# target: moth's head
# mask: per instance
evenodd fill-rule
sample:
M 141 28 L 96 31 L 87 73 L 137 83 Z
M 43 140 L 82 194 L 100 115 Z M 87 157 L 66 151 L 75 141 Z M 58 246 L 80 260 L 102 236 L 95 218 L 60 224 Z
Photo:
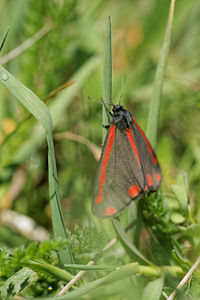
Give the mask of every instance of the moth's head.
M 115 113 L 118 112 L 122 110 L 124 106 L 123 106 L 119 104 L 120 105 L 114 105 L 112 110 L 114 114 Z

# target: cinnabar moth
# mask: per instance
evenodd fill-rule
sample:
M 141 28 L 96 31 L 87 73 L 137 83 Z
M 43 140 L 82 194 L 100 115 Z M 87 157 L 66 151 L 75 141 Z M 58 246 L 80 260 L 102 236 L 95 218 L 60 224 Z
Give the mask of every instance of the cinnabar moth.
M 95 215 L 102 218 L 115 216 L 135 199 L 141 198 L 144 193 L 157 190 L 159 188 L 161 180 L 161 170 L 156 155 L 144 133 L 130 113 L 123 107 L 123 106 L 111 104 L 113 105 L 112 113 L 109 114 L 113 117 L 110 124 L 106 126 L 108 129 L 107 135 L 104 143 L 95 181 L 93 196 L 92 210 Z

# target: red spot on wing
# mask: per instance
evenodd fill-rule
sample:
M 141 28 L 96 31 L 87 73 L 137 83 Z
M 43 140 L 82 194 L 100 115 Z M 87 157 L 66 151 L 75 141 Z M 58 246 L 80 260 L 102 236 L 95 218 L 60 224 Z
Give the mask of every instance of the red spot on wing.
M 161 180 L 161 176 L 158 172 L 156 175 L 157 180 L 160 182 Z
M 131 186 L 128 191 L 128 193 L 130 196 L 132 198 L 136 197 L 140 191 L 140 189 L 136 183 L 135 185 Z
M 153 185 L 153 181 L 151 176 L 148 174 L 147 177 L 148 185 L 151 186 Z
M 105 214 L 107 216 L 109 216 L 115 214 L 117 211 L 115 207 L 111 206 L 107 208 L 106 207 Z
M 132 147 L 136 157 L 140 165 L 140 161 L 137 149 L 134 141 L 131 128 L 130 127 L 127 131 L 126 129 L 126 134 Z
M 156 166 L 158 162 L 154 154 L 151 146 L 146 136 L 138 124 L 133 117 L 132 118 L 138 129 L 142 135 L 147 145 L 149 151 L 152 157 L 153 161 L 153 162 Z
M 102 201 L 103 191 L 103 186 L 105 182 L 106 176 L 106 170 L 108 162 L 112 148 L 115 137 L 115 128 L 112 124 L 109 131 L 109 135 L 108 142 L 104 157 L 101 169 L 99 185 L 99 192 L 98 196 L 94 199 L 95 203 L 100 203 Z

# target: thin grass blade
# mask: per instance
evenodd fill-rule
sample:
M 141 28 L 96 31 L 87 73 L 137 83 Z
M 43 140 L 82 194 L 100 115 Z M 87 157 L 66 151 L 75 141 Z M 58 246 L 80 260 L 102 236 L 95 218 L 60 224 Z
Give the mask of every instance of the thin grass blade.
M 111 20 L 109 16 L 108 20 L 107 31 L 105 44 L 104 61 L 103 69 L 102 86 L 103 96 L 103 100 L 108 103 L 111 103 L 112 97 L 112 58 L 111 39 Z M 108 116 L 105 108 L 103 104 L 102 107 L 102 116 L 103 124 L 108 124 Z M 105 137 L 107 132 L 105 128 L 103 128 L 102 131 L 102 143 L 104 143 Z M 110 110 L 109 106 L 108 109 Z
M 152 99 L 151 99 L 148 117 L 147 130 L 146 134 L 152 145 L 155 150 L 157 146 L 158 127 L 160 112 L 161 103 L 161 99 L 163 84 L 165 73 L 170 45 L 172 28 L 174 12 L 175 2 L 175 0 L 171 0 L 170 10 L 169 13 L 168 22 L 164 38 L 162 48 L 158 65 L 155 77 L 154 84 Z
M 144 256 L 130 241 L 124 230 L 121 225 L 119 220 L 116 218 L 112 218 L 112 220 L 113 226 L 117 235 L 117 236 L 121 243 L 124 247 L 128 253 L 130 253 L 134 254 L 134 255 L 147 263 L 151 265 L 153 265 L 148 259 L 144 257 Z
M 7 38 L 10 27 L 8 27 L 7 31 L 6 31 L 0 44 L 0 53 L 4 45 Z
M 97 270 L 95 271 L 102 270 L 113 270 L 117 268 L 116 266 L 102 265 L 89 265 L 73 264 L 65 264 L 64 267 L 69 269 L 84 270 L 88 271 L 91 270 Z

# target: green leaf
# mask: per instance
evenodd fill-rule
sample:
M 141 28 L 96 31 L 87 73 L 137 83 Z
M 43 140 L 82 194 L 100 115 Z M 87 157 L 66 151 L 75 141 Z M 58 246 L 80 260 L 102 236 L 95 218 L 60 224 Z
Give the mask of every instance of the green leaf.
M 13 297 L 19 293 L 28 286 L 35 280 L 36 280 L 37 275 L 34 271 L 29 268 L 26 267 L 20 270 L 8 279 L 0 289 L 0 298 L 3 300 L 13 299 Z
M 189 201 L 187 193 L 185 186 L 181 185 L 171 185 L 172 190 L 175 195 L 177 200 L 178 200 L 180 206 L 186 214 L 188 211 L 188 207 Z
M 108 21 L 107 30 L 105 46 L 104 59 L 103 71 L 102 84 L 103 96 L 103 100 L 108 103 L 111 103 L 112 97 L 112 58 L 111 39 L 111 20 L 109 16 Z M 108 118 L 106 110 L 103 104 L 102 109 L 102 116 L 103 124 L 107 124 L 108 122 Z M 102 133 L 102 140 L 104 144 L 105 137 L 107 132 L 105 128 L 103 128 Z
M 184 216 L 177 212 L 173 212 L 170 217 L 171 221 L 176 224 L 180 224 L 184 222 L 186 218 Z
M 165 73 L 170 45 L 173 20 L 175 1 L 176 0 L 171 0 L 171 2 L 167 26 L 161 52 L 159 61 L 155 77 L 154 84 L 152 99 L 151 99 L 148 117 L 147 129 L 146 133 L 149 140 L 154 149 L 156 149 L 157 143 L 158 128 L 160 111 L 161 103 L 161 99 L 163 84 Z
M 164 282 L 164 277 L 162 277 L 148 283 L 145 288 L 143 292 L 142 299 L 143 300 L 147 300 L 145 299 L 152 300 L 159 300 L 161 295 L 162 290 Z

